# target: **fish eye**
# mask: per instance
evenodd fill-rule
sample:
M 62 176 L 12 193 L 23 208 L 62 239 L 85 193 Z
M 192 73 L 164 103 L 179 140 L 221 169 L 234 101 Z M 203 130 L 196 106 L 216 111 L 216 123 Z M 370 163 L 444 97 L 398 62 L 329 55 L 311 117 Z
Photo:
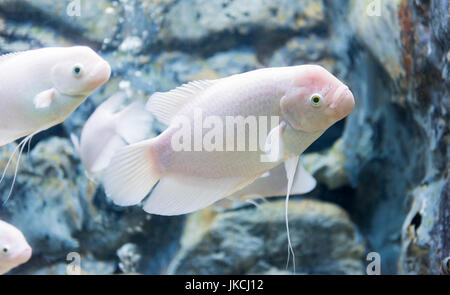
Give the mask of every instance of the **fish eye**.
M 80 65 L 78 64 L 73 67 L 72 72 L 75 77 L 80 77 L 82 75 L 83 71 L 83 67 Z
M 3 254 L 7 254 L 9 252 L 9 248 L 6 246 L 2 248 L 2 252 Z
M 312 105 L 317 107 L 318 106 L 321 104 L 322 98 L 320 94 L 313 94 L 310 99 Z

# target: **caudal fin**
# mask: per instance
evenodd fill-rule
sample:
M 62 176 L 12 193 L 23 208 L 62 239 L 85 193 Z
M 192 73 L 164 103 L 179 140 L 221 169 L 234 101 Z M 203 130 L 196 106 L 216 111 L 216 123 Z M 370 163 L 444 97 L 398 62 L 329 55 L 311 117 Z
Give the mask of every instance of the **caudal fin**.
M 103 183 L 108 197 L 113 200 L 115 204 L 123 206 L 128 206 L 137 204 L 145 198 L 160 177 L 153 148 L 153 139 L 149 139 L 123 148 L 116 152 L 111 161 L 106 171 Z

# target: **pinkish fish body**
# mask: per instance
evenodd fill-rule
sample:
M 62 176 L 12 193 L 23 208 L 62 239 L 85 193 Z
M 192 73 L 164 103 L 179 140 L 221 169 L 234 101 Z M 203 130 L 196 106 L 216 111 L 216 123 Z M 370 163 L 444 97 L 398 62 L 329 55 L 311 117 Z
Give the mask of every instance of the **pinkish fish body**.
M 198 81 L 189 83 L 167 93 L 156 93 L 149 99 L 148 108 L 158 119 L 169 126 L 164 132 L 157 137 L 129 146 L 117 152 L 107 170 L 104 183 L 107 194 L 117 205 L 132 205 L 141 202 L 156 183 L 159 182 L 144 205 L 144 210 L 152 214 L 169 215 L 183 214 L 199 210 L 244 188 L 273 168 L 285 162 L 289 165 L 289 174 L 295 173 L 296 161 L 299 155 L 329 127 L 349 114 L 354 106 L 353 95 L 345 85 L 322 67 L 310 65 L 290 67 L 262 69 L 211 81 Z M 210 128 L 225 129 L 227 118 L 252 118 L 266 117 L 268 122 L 273 118 L 278 118 L 279 122 L 259 136 L 265 141 L 265 149 L 250 150 L 249 134 L 245 133 L 244 149 L 238 150 L 239 144 L 234 133 L 223 132 L 223 137 L 214 139 L 216 149 L 208 150 L 196 149 L 196 122 L 206 122 L 211 118 L 215 118 L 208 124 Z M 188 132 L 189 136 L 182 144 L 192 138 L 194 147 L 190 149 L 173 148 L 179 143 L 179 134 Z M 221 150 L 216 147 L 229 144 L 232 149 Z M 197 115 L 201 109 L 201 118 Z M 195 126 L 190 129 L 184 126 Z M 270 160 L 262 160 L 264 156 Z
M 0 220 L 0 275 L 8 272 L 12 269 L 26 262 L 30 259 L 32 252 L 31 248 L 27 242 L 21 231 L 12 225 Z
M 111 70 L 107 62 L 88 47 L 77 46 L 68 48 L 56 47 L 51 47 L 9 54 L 0 56 L 0 147 L 22 137 L 47 129 L 64 121 L 88 96 L 109 79 Z

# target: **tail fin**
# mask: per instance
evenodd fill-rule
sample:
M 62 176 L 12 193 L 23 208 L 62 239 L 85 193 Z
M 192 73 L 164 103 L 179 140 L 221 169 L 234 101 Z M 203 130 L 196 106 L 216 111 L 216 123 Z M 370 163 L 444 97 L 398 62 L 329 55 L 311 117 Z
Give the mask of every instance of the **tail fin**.
M 119 113 L 117 114 L 116 127 L 117 133 L 130 144 L 135 143 L 142 140 L 146 138 L 151 128 L 152 117 L 151 113 L 147 111 L 142 103 L 136 102 L 127 107 Z
M 106 171 L 104 179 L 104 186 L 108 197 L 114 201 L 117 205 L 128 206 L 137 204 L 145 198 L 155 184 L 160 179 L 160 174 L 157 167 L 157 162 L 154 154 L 153 143 L 154 138 L 128 146 L 117 151 Z

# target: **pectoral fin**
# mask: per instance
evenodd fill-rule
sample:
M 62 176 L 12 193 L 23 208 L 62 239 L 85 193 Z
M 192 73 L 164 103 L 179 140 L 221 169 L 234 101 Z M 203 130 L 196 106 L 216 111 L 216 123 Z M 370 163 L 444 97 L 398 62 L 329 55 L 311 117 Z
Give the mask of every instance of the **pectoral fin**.
M 55 92 L 53 88 L 52 88 L 41 92 L 35 96 L 33 100 L 35 108 L 40 109 L 49 107 L 51 104 L 55 95 Z
M 286 124 L 283 120 L 279 125 L 271 130 L 268 135 L 266 139 L 265 148 L 265 153 L 267 154 L 261 156 L 261 162 L 278 162 L 283 159 L 284 155 L 284 143 L 282 137 L 282 135 L 286 127 Z

